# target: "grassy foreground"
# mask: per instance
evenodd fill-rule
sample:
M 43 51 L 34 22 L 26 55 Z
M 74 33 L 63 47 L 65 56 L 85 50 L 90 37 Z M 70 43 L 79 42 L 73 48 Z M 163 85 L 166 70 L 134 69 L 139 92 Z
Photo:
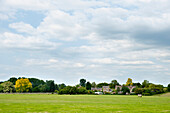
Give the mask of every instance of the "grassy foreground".
M 163 112 L 170 113 L 170 96 L 146 96 L 141 98 L 136 96 L 125 95 L 119 96 L 121 95 L 55 95 L 49 94 L 51 95 L 43 94 L 0 94 L 0 113 L 9 113 L 7 112 L 16 113 L 22 113 L 20 112 L 27 113 L 80 113 L 118 113 L 122 112 L 127 113 L 139 113 L 141 112 L 146 113 L 150 113 Z

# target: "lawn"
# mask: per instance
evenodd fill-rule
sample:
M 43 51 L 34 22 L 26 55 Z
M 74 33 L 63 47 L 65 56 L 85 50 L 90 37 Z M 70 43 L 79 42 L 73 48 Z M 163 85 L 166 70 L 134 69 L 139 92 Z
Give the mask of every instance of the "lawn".
M 170 96 L 152 96 L 138 97 L 135 95 L 133 96 L 127 95 L 70 95 L 42 94 L 0 94 L 0 113 L 9 113 L 7 112 L 16 113 L 22 113 L 20 112 L 27 113 L 124 113 L 141 113 L 139 112 L 148 113 L 165 112 L 170 113 Z

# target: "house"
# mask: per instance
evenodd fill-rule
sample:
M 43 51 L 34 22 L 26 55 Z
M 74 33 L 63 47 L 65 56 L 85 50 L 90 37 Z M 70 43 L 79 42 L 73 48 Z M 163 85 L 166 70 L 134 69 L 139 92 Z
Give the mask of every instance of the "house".
M 91 88 L 92 91 L 102 91 L 102 88 Z
M 128 87 L 130 91 L 131 94 L 133 92 L 131 91 L 135 88 L 137 87 L 135 86 L 126 86 L 124 87 Z M 120 86 L 116 85 L 115 88 L 117 90 L 119 88 L 121 92 L 123 86 Z

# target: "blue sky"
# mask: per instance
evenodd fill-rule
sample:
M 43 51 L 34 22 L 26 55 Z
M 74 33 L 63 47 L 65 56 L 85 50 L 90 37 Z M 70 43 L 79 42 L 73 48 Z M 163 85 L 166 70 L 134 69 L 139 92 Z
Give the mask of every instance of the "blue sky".
M 126 82 L 128 78 L 132 78 L 134 82 L 141 82 L 146 79 L 153 83 L 167 85 L 170 81 L 170 11 L 170 0 L 111 0 L 54 0 L 5 0 L 1 0 L 0 3 L 0 81 L 4 81 L 11 77 L 17 77 L 21 76 L 30 77 L 34 77 L 46 80 L 53 79 L 57 83 L 65 83 L 68 85 L 73 85 L 78 84 L 80 78 L 85 78 L 89 81 L 102 82 L 109 82 L 114 79 L 116 79 L 122 84 Z

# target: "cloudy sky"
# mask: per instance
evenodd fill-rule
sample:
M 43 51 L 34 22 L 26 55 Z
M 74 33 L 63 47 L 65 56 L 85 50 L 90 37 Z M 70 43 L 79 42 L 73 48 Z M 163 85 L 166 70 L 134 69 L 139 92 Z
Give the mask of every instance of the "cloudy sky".
M 53 79 L 57 83 L 65 83 L 71 85 L 77 84 L 80 78 L 85 78 L 89 81 L 102 82 L 109 82 L 114 79 L 116 79 L 121 83 L 125 83 L 129 77 L 133 79 L 133 82 L 141 82 L 146 79 L 154 83 L 166 85 L 170 82 L 170 0 L 0 0 L 0 81 L 6 80 L 13 76 L 16 77 L 22 76 L 29 77 L 34 77 L 46 80 Z

